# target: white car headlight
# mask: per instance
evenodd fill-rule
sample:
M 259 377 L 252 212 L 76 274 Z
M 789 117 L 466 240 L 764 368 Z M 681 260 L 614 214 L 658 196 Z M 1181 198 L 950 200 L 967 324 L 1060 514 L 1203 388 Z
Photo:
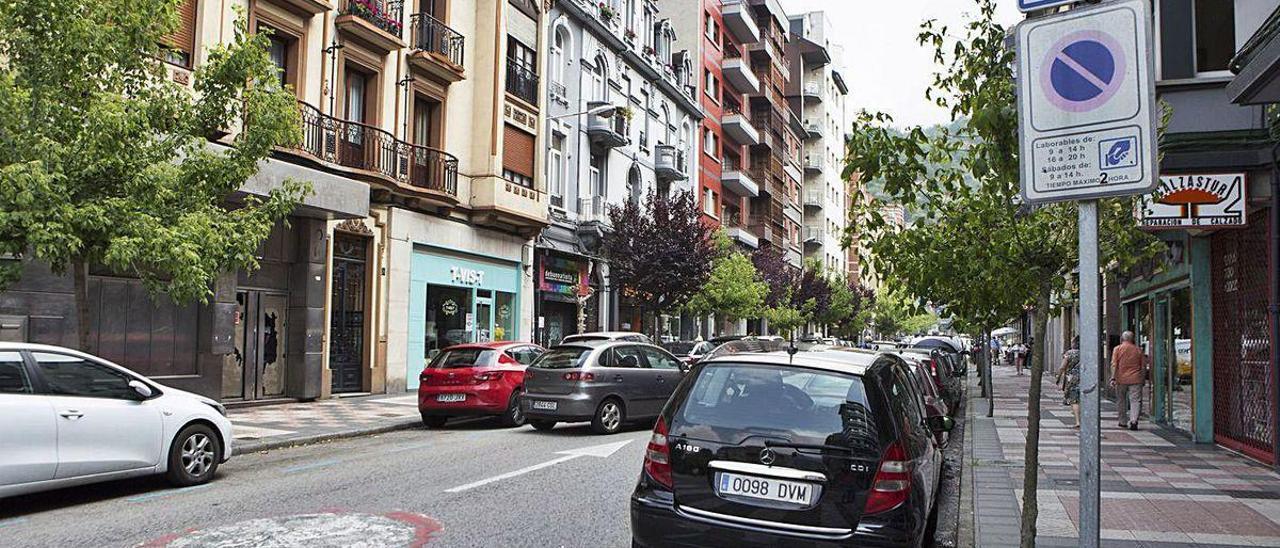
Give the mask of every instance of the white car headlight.
M 227 414 L 225 406 L 217 402 L 210 400 L 204 400 L 203 402 L 208 405 L 215 409 L 219 414 L 225 417 Z

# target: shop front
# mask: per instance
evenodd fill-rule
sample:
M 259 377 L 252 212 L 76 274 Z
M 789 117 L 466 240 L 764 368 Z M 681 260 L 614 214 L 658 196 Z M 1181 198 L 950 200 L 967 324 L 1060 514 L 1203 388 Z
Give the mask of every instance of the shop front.
M 538 327 L 535 342 L 547 347 L 558 344 L 565 336 L 587 331 L 587 319 L 586 300 L 593 293 L 590 284 L 590 262 L 583 258 L 575 258 L 541 249 L 537 257 L 537 272 L 538 306 L 536 323 Z
M 520 327 L 521 263 L 427 246 L 418 246 L 413 250 L 409 294 L 409 346 L 410 364 L 424 364 L 445 348 L 457 344 L 521 339 Z M 410 367 L 406 380 L 406 389 L 417 389 L 419 368 Z

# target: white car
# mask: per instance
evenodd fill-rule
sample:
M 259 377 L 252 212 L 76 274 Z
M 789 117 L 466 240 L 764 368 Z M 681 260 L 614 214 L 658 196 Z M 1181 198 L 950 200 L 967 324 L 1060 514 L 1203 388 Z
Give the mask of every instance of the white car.
M 231 457 L 232 428 L 222 405 L 205 397 L 164 386 L 105 360 L 81 352 L 55 346 L 0 342 L 0 498 L 33 492 L 144 475 L 163 474 L 175 485 L 186 486 L 207 482 L 215 475 L 218 465 Z

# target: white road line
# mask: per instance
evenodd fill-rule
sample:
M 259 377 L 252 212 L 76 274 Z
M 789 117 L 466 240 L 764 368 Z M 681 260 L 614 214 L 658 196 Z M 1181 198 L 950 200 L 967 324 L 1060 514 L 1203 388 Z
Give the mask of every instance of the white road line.
M 606 458 L 634 440 L 627 440 L 558 452 L 562 456 L 551 460 L 481 480 L 444 490 L 448 493 L 457 493 L 473 489 L 499 481 L 509 479 L 569 461 L 580 457 L 589 456 L 599 458 Z

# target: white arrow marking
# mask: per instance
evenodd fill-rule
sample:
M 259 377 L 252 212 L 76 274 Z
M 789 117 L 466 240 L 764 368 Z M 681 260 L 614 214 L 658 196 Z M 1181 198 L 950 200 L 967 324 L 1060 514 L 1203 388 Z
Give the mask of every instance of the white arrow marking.
M 623 441 L 610 443 L 563 451 L 556 453 L 563 456 L 541 463 L 445 490 L 446 493 L 456 493 L 466 491 L 492 483 L 512 478 L 569 461 L 580 457 L 587 456 L 599 458 L 607 458 L 633 440 L 625 440 Z

